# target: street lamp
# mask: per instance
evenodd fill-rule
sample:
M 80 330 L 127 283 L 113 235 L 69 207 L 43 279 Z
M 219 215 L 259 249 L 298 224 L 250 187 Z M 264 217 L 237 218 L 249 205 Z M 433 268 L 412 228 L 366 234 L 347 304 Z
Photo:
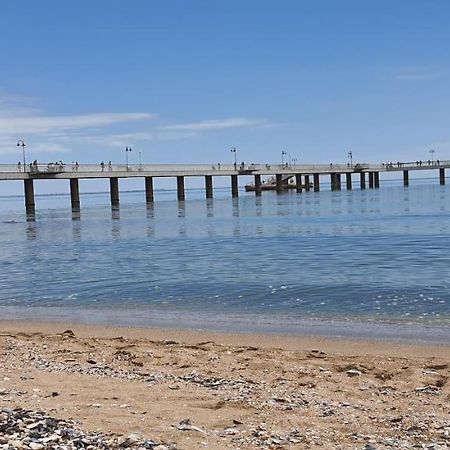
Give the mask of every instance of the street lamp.
M 26 145 L 24 141 L 20 139 L 17 143 L 18 148 L 19 147 L 22 147 L 23 157 L 23 170 L 25 173 L 26 169 L 26 165 L 25 150 Z
M 128 153 L 132 151 L 132 148 L 127 146 L 125 150 L 126 152 L 126 168 L 127 172 L 129 170 L 128 157 Z
M 285 151 L 281 151 L 281 158 L 282 166 L 284 166 L 284 155 L 287 155 L 287 152 Z
M 429 152 L 431 155 L 431 164 L 434 164 L 434 157 L 435 151 L 434 149 L 430 149 Z
M 234 166 L 236 169 L 237 163 L 237 158 L 236 149 L 235 147 L 230 150 L 233 154 L 234 152 Z
M 353 157 L 352 151 L 349 151 L 348 153 L 348 157 L 350 161 L 350 167 L 353 167 L 352 157 Z
M 143 152 L 139 151 L 139 170 L 142 171 L 142 153 Z

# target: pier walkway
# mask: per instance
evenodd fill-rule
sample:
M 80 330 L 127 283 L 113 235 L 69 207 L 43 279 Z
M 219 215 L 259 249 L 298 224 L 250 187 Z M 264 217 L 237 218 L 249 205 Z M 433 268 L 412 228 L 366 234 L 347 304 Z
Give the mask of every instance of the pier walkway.
M 270 164 L 232 164 L 228 165 L 214 164 L 166 164 L 162 165 L 150 164 L 121 165 L 105 163 L 93 164 L 34 163 L 25 165 L 21 164 L 9 165 L 0 163 L 0 180 L 23 180 L 24 184 L 25 204 L 27 212 L 34 212 L 35 207 L 34 192 L 34 181 L 42 179 L 68 179 L 70 183 L 71 203 L 73 209 L 80 208 L 79 179 L 109 178 L 110 184 L 111 206 L 119 205 L 119 179 L 140 177 L 145 179 L 146 202 L 150 203 L 154 201 L 153 186 L 153 179 L 159 177 L 173 177 L 177 179 L 177 195 L 180 202 L 185 199 L 184 177 L 204 177 L 206 197 L 213 198 L 213 177 L 222 176 L 230 176 L 232 197 L 238 197 L 238 176 L 254 176 L 254 191 L 256 195 L 262 195 L 262 176 L 272 176 L 275 180 L 273 189 L 280 193 L 286 190 L 286 178 L 295 177 L 295 187 L 298 193 L 312 189 L 316 192 L 320 191 L 320 177 L 329 176 L 332 190 L 341 190 L 341 176 L 345 175 L 346 189 L 352 190 L 352 174 L 358 174 L 360 189 L 365 189 L 367 180 L 369 188 L 379 188 L 381 172 L 402 172 L 404 186 L 409 186 L 409 171 L 438 171 L 440 184 L 445 185 L 445 169 L 450 168 L 450 160 L 417 161 L 375 164 L 367 163 L 345 164 L 312 164 L 308 165 Z

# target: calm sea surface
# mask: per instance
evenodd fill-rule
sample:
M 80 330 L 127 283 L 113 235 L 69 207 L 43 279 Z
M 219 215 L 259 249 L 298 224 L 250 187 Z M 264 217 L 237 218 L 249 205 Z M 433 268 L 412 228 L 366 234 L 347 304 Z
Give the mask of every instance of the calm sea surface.
M 439 186 L 435 180 L 416 181 L 408 189 L 387 181 L 378 189 L 297 194 L 293 192 L 280 195 L 265 191 L 260 199 L 249 193 L 232 200 L 229 190 L 216 190 L 214 200 L 205 201 L 203 190 L 188 190 L 186 203 L 177 203 L 174 192 L 158 192 L 153 208 L 146 208 L 143 192 L 122 193 L 120 210 L 112 212 L 107 193 L 83 195 L 81 214 L 73 217 L 67 195 L 37 197 L 36 221 L 27 221 L 21 197 L 0 197 L 0 318 L 77 321 L 144 326 L 192 327 L 218 330 L 370 336 L 405 339 L 420 339 L 450 342 L 450 186 Z

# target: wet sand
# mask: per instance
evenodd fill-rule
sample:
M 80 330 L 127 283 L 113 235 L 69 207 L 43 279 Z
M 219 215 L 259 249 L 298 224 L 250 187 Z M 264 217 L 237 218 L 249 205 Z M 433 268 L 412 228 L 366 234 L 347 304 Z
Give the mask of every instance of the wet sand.
M 0 321 L 0 407 L 42 410 L 54 417 L 76 420 L 85 431 L 99 431 L 127 436 L 132 433 L 185 449 L 319 448 L 354 449 L 412 448 L 416 445 L 434 445 L 434 450 L 450 446 L 450 345 L 428 345 L 309 337 L 219 333 L 163 329 L 124 328 L 68 324 Z

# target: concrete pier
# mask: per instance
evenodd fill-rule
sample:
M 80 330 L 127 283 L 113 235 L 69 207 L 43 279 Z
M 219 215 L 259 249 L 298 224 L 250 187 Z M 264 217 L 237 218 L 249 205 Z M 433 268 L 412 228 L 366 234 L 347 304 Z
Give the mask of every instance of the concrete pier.
M 184 176 L 177 176 L 177 197 L 178 201 L 184 201 L 185 199 L 185 191 L 184 180 Z
M 238 175 L 231 175 L 231 183 L 232 197 L 234 198 L 238 197 L 239 194 L 238 189 Z
M 75 178 L 71 178 L 73 179 L 70 179 L 70 185 L 71 205 L 72 209 L 79 209 L 80 207 L 79 186 L 79 180 Z
M 154 192 L 153 181 L 153 177 L 145 177 L 145 185 L 146 199 L 146 203 L 153 203 L 154 201 Z
M 282 174 L 276 174 L 276 192 L 279 193 L 283 192 L 284 191 L 282 183 Z
M 110 193 L 111 205 L 114 206 L 118 206 L 119 204 L 119 185 L 118 178 L 116 177 L 111 177 L 110 180 Z
M 369 189 L 373 189 L 374 187 L 374 174 L 373 172 L 369 172 L 368 174 L 369 176 Z
M 296 191 L 297 193 L 301 193 L 302 191 L 302 176 L 301 174 L 297 174 L 295 175 L 296 185 Z
M 33 180 L 31 179 L 26 179 L 25 178 L 24 183 L 25 205 L 27 214 L 28 213 L 34 213 L 35 211 L 34 187 Z
M 309 175 L 305 175 L 304 178 L 305 187 L 305 191 L 310 191 L 310 179 Z
M 208 199 L 213 198 L 213 180 L 211 175 L 206 175 L 205 178 L 205 182 L 206 198 Z
M 261 175 L 257 174 L 255 175 L 254 175 L 255 193 L 256 196 L 260 196 L 261 194 Z
M 409 172 L 406 170 L 404 170 L 403 173 L 403 184 L 405 187 L 409 186 Z
M 320 190 L 320 177 L 318 173 L 314 173 L 316 174 L 313 174 L 313 180 L 314 188 L 314 192 L 319 192 Z
M 375 188 L 379 188 L 380 184 L 379 177 L 379 172 L 374 172 L 374 186 Z
M 348 190 L 352 190 L 352 179 L 351 174 L 352 173 L 348 172 L 346 174 L 346 189 Z
M 366 188 L 366 179 L 365 174 L 366 173 L 362 172 L 360 174 L 360 189 L 363 190 Z
M 25 204 L 27 210 L 35 210 L 34 184 L 35 180 L 69 180 L 72 209 L 79 210 L 80 204 L 79 179 L 109 179 L 111 202 L 112 206 L 119 206 L 119 178 L 145 178 L 145 197 L 148 204 L 154 203 L 154 192 L 153 181 L 155 177 L 177 179 L 177 195 L 179 200 L 185 200 L 184 177 L 202 177 L 205 181 L 205 193 L 208 200 L 213 196 L 214 177 L 231 177 L 231 191 L 233 199 L 239 195 L 238 188 L 239 175 L 252 176 L 256 184 L 246 186 L 246 190 L 255 190 L 257 196 L 263 190 L 275 190 L 280 193 L 290 188 L 296 188 L 297 192 L 314 188 L 315 193 L 320 191 L 320 175 L 326 176 L 330 175 L 332 191 L 341 189 L 341 177 L 345 173 L 347 190 L 353 189 L 352 173 L 359 173 L 361 190 L 366 188 L 366 173 L 368 173 L 368 181 L 370 188 L 379 188 L 379 178 L 381 173 L 402 172 L 404 186 L 409 186 L 409 171 L 439 171 L 439 181 L 441 185 L 445 184 L 446 169 L 450 169 L 450 160 L 441 160 L 419 165 L 416 161 L 382 164 L 365 164 L 352 167 L 348 164 L 318 164 L 298 165 L 242 164 L 238 166 L 233 164 L 212 165 L 176 164 L 159 165 L 155 164 L 133 165 L 114 164 L 102 169 L 98 164 L 82 164 L 72 165 L 44 163 L 33 164 L 28 171 L 18 170 L 17 164 L 0 164 L 0 180 L 18 180 L 24 182 Z M 268 183 L 262 183 L 262 177 L 268 177 Z M 314 181 L 309 189 L 310 180 Z M 296 186 L 292 185 L 295 179 Z

